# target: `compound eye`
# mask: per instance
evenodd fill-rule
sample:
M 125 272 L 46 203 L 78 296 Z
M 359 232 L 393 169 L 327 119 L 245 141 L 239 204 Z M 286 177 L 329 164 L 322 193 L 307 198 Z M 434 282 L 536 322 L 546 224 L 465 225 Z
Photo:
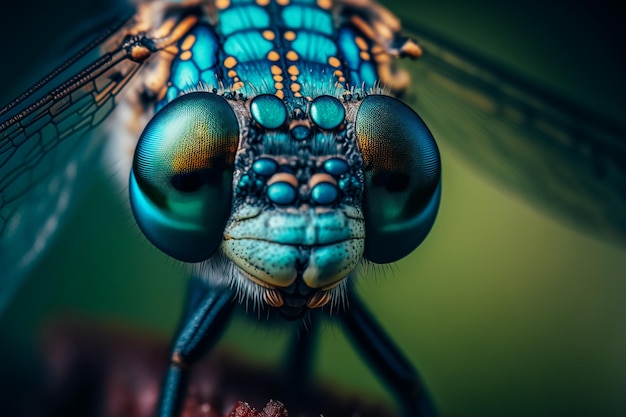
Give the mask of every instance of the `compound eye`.
M 400 259 L 412 252 L 424 239 L 432 227 L 439 207 L 441 170 L 439 153 L 433 137 L 421 118 L 409 107 L 395 98 L 381 95 L 370 95 L 363 100 L 357 112 L 355 125 L 357 141 L 365 163 L 365 181 L 363 205 L 366 229 L 365 258 L 376 263 L 389 263 Z
M 223 229 L 230 214 L 234 160 L 239 140 L 239 126 L 234 112 L 226 100 L 220 96 L 205 92 L 196 92 L 181 96 L 163 107 L 147 125 L 137 144 L 130 179 L 130 200 L 133 213 L 141 230 L 154 245 L 170 256 L 186 262 L 198 262 L 209 258 L 217 248 L 223 237 Z

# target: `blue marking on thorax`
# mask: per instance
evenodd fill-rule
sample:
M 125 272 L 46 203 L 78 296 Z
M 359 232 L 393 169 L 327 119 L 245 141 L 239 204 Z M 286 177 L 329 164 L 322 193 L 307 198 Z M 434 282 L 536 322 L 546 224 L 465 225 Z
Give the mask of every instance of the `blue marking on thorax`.
M 379 78 L 377 71 L 372 62 L 361 58 L 361 51 L 356 42 L 357 34 L 351 27 L 344 27 L 339 30 L 337 42 L 346 64 L 349 74 L 349 79 L 352 85 L 359 87 L 363 86 L 366 89 L 373 87 Z
M 233 34 L 227 38 L 223 45 L 223 49 L 226 54 L 237 57 L 238 62 L 241 63 L 264 60 L 266 56 L 273 48 L 273 44 L 269 41 L 263 38 L 259 32 L 255 31 L 248 31 Z
M 240 5 L 221 11 L 218 27 L 219 27 L 222 35 L 226 37 L 238 31 L 254 28 L 255 29 L 262 29 L 270 27 L 270 19 L 268 13 L 261 7 L 253 4 L 251 5 Z
M 204 83 L 209 88 L 217 87 L 218 64 L 219 42 L 212 29 L 207 24 L 199 24 L 178 42 L 179 53 L 172 63 L 169 82 L 165 97 L 157 103 L 155 110 L 157 111 L 188 89 L 197 88 L 200 83 Z
M 309 7 L 305 7 L 298 5 L 291 5 L 284 8 L 281 15 L 286 27 L 297 30 L 309 30 L 323 33 L 330 36 L 334 34 L 334 29 L 332 17 L 330 13 L 317 8 Z

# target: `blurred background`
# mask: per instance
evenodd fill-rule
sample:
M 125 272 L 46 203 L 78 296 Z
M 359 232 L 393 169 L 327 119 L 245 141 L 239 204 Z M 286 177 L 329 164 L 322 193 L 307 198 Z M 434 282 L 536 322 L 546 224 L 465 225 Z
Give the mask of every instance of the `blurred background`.
M 429 237 L 414 253 L 396 264 L 379 268 L 358 279 L 358 291 L 387 330 L 420 371 L 443 415 L 475 417 L 616 417 L 626 415 L 626 249 L 582 233 L 547 214 L 479 170 L 443 138 L 439 139 L 445 177 L 440 215 Z M 113 180 L 104 172 L 90 189 L 52 247 L 43 258 L 0 321 L 0 376 L 9 374 L 9 368 L 27 371 L 37 357 L 42 330 L 56 317 L 71 316 L 96 325 L 113 323 L 167 340 L 172 336 L 181 310 L 186 280 L 185 270 L 150 246 L 134 225 L 133 218 Z M 395 0 L 383 2 L 403 20 L 418 22 L 483 55 L 497 61 L 538 84 L 597 111 L 624 120 L 626 92 L 622 22 L 625 14 L 607 2 L 513 1 L 478 0 L 474 2 L 422 0 L 411 5 Z M 3 60 L 0 70 L 3 102 L 8 101 L 48 69 L 41 63 L 54 62 L 53 45 L 107 5 L 70 1 L 53 3 L 33 2 L 14 5 L 0 13 Z M 316 366 L 318 374 L 335 385 L 359 390 L 365 395 L 389 397 L 345 340 L 339 327 L 328 325 L 322 331 Z M 285 337 L 280 331 L 237 319 L 220 344 L 264 363 L 277 363 L 284 354 Z

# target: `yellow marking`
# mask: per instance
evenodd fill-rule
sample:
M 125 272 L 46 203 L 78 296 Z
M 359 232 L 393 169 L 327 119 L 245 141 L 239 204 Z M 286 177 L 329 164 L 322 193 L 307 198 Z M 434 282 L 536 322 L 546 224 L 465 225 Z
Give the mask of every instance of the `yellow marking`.
M 198 19 L 196 16 L 190 15 L 182 20 L 172 31 L 167 38 L 167 41 L 164 46 L 176 43 L 177 42 L 190 31 L 193 26 L 197 23 Z
M 263 30 L 262 36 L 267 40 L 271 41 L 275 39 L 275 33 L 271 30 L 265 30 L 264 32 Z
M 343 76 L 343 72 L 340 70 L 335 70 L 333 74 L 335 76 L 339 77 Z
M 270 2 L 270 0 L 258 0 L 256 1 L 259 6 L 267 6 Z
M 412 58 L 418 58 L 422 56 L 423 52 L 422 48 L 416 43 L 412 40 L 409 39 L 404 43 L 400 49 L 401 54 L 404 55 L 408 56 Z
M 191 51 L 185 51 L 180 55 L 180 59 L 184 61 L 191 59 L 192 55 Z
M 375 55 L 375 59 L 377 63 L 382 64 L 389 64 L 391 60 L 391 58 L 388 54 L 384 53 L 380 53 L 382 54 Z
M 340 83 L 344 83 L 346 80 L 343 76 L 341 77 L 339 77 L 338 80 Z
M 295 92 L 294 95 L 294 97 L 299 98 L 303 97 L 301 96 L 303 95 L 299 92 Z
M 341 62 L 337 57 L 331 56 L 332 57 L 328 58 L 328 65 L 330 65 L 332 67 L 338 68 L 341 66 Z
M 355 15 L 351 17 L 351 21 L 367 38 L 372 39 L 376 39 L 377 37 L 376 33 L 372 27 L 360 17 Z
M 370 60 L 370 56 L 368 52 L 362 51 L 360 54 L 360 58 L 365 61 L 369 61 Z
M 278 82 L 282 82 L 284 78 L 283 77 L 282 75 L 274 75 L 273 78 L 274 81 Z
M 296 75 L 292 75 L 291 77 L 290 75 L 290 80 L 293 81 L 297 81 L 298 77 Z
M 289 41 L 292 41 L 296 39 L 296 36 L 295 32 L 291 31 L 286 31 L 284 35 L 284 38 Z
M 371 49 L 371 53 L 375 55 L 384 53 L 385 51 L 383 47 L 379 45 L 373 45 Z
M 296 65 L 291 65 L 287 70 L 290 75 L 299 75 L 299 71 Z
M 330 9 L 332 6 L 332 0 L 318 0 L 317 3 L 318 7 L 322 8 L 323 9 Z
M 267 55 L 267 59 L 274 62 L 279 60 L 280 59 L 280 55 L 275 51 L 270 51 Z
M 237 65 L 237 61 L 235 57 L 231 56 L 228 56 L 224 61 L 224 66 L 229 69 L 230 69 L 236 66 Z
M 181 46 L 181 49 L 184 50 L 190 50 L 191 48 L 194 44 L 196 40 L 196 39 L 195 35 L 191 34 L 192 35 L 187 36 L 183 42 Z
M 236 76 L 233 78 L 233 81 L 238 82 L 240 81 L 240 78 Z
M 167 91 L 167 87 L 165 86 L 163 86 L 158 93 L 157 98 L 158 102 L 159 101 L 163 99 L 164 99 Z
M 152 52 L 146 47 L 141 45 L 137 45 L 131 48 L 131 58 L 137 62 L 140 62 L 146 59 L 150 56 Z
M 242 88 L 243 86 L 244 88 L 244 83 L 240 81 L 238 82 L 236 82 L 233 86 L 233 90 L 235 90 L 235 91 Z
M 378 34 L 378 39 L 383 39 L 386 41 L 391 41 L 393 38 L 395 34 L 389 27 L 380 22 L 375 22 L 374 21 L 373 26 L 374 31 Z
M 276 3 L 282 6 L 285 6 L 289 4 L 290 2 L 290 0 L 277 0 Z
M 154 38 L 162 38 L 166 36 L 171 32 L 174 27 L 176 23 L 175 19 L 172 18 L 167 20 L 154 32 Z
M 233 78 L 237 76 L 237 72 L 234 70 L 229 70 L 228 74 L 227 72 L 228 77 Z
M 299 92 L 301 89 L 301 88 L 300 84 L 296 83 L 292 83 L 290 86 L 291 91 L 295 93 L 295 92 Z
M 230 5 L 230 0 L 216 0 L 215 4 L 218 9 L 219 10 L 223 10 L 229 7 Z
M 295 51 L 291 50 L 286 54 L 286 58 L 291 61 L 297 61 L 299 58 L 298 54 Z
M 166 47 L 163 51 L 169 54 L 173 55 L 177 55 L 179 51 L 179 49 L 174 45 L 169 45 L 171 46 Z
M 282 83 L 278 82 L 277 81 L 274 85 L 274 87 L 278 90 L 280 90 L 284 88 L 284 85 Z
M 282 74 L 282 68 L 276 65 L 272 65 L 271 68 L 271 73 L 274 75 Z
M 285 172 L 281 172 L 274 174 L 267 182 L 268 186 L 278 182 L 285 182 L 295 187 L 298 187 L 298 180 L 293 174 Z
M 285 95 L 284 94 L 283 90 L 278 90 L 275 94 L 278 98 L 283 99 Z
M 368 47 L 367 43 L 362 37 L 358 36 L 355 38 L 355 42 L 359 48 L 359 49 L 364 50 L 366 50 Z

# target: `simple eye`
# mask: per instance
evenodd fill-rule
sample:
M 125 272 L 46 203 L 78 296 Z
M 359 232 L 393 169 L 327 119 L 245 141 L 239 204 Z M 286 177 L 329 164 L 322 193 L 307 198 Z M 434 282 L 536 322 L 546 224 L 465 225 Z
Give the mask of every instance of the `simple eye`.
M 401 259 L 415 249 L 427 235 L 435 220 L 439 205 L 441 171 L 439 153 L 433 137 L 420 117 L 409 107 L 400 101 L 389 96 L 372 95 L 365 98 L 360 105 L 355 122 L 357 140 L 365 163 L 364 209 L 366 229 L 365 258 L 376 263 L 387 263 Z
M 224 226 L 230 214 L 234 158 L 238 147 L 239 129 L 235 113 L 225 99 L 215 94 L 204 92 L 195 92 L 177 98 L 161 109 L 147 125 L 137 144 L 130 179 L 130 196 L 131 206 L 138 225 L 149 240 L 157 247 L 170 256 L 186 262 L 196 262 L 210 258 L 222 239 Z

